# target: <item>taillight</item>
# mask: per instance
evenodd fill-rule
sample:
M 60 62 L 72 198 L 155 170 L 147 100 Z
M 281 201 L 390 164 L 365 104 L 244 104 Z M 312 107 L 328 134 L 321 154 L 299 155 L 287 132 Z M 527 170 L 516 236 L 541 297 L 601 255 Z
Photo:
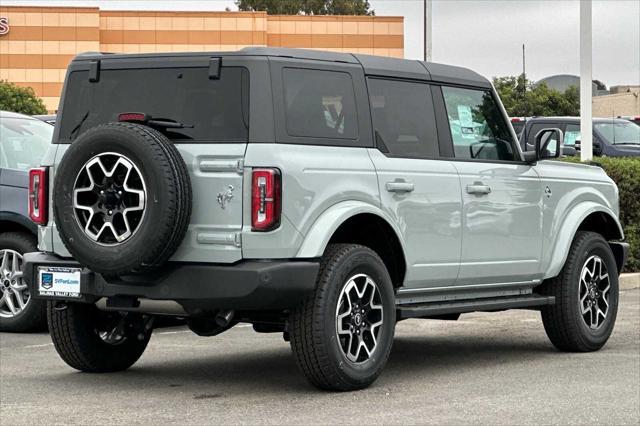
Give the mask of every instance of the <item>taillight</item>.
M 35 223 L 39 225 L 46 225 L 47 223 L 48 205 L 47 207 L 48 193 L 47 189 L 48 181 L 48 168 L 34 168 L 29 171 L 29 192 L 28 211 L 30 219 Z
M 118 114 L 118 121 L 125 122 L 144 122 L 148 121 L 149 117 L 144 113 L 127 112 Z
M 266 168 L 253 169 L 252 180 L 252 231 L 267 231 L 272 230 L 278 227 L 280 223 L 281 209 L 281 176 L 278 169 Z

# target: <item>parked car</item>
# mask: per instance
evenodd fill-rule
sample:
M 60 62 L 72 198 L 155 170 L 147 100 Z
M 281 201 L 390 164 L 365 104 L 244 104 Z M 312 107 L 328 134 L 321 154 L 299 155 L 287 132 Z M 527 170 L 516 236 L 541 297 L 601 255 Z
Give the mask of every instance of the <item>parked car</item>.
M 640 116 L 620 116 L 616 118 L 618 118 L 630 121 L 639 126 L 640 126 Z
M 618 218 L 618 193 L 614 182 L 598 167 L 545 160 L 559 156 L 562 139 L 558 128 L 539 133 L 536 151 L 522 153 L 497 94 L 488 80 L 467 69 L 423 62 L 359 55 L 290 49 L 252 48 L 237 52 L 142 55 L 80 55 L 69 65 L 60 117 L 52 145 L 42 166 L 31 171 L 31 216 L 40 226 L 40 250 L 25 256 L 25 276 L 34 295 L 48 302 L 49 331 L 58 353 L 69 366 L 82 371 L 107 372 L 123 370 L 135 363 L 145 350 L 158 316 L 181 316 L 196 335 L 214 336 L 241 322 L 251 323 L 256 332 L 277 332 L 290 342 L 297 364 L 312 384 L 324 389 L 349 390 L 367 387 L 381 373 L 391 350 L 396 322 L 409 318 L 457 319 L 461 313 L 519 308 L 540 310 L 550 342 L 563 351 L 597 351 L 612 333 L 618 305 L 618 277 L 628 249 Z
M 52 126 L 25 115 L 0 110 L 0 298 L 0 331 L 32 331 L 46 328 L 45 301 L 33 299 L 22 278 L 21 268 L 24 253 L 37 250 L 37 227 L 29 218 L 27 214 L 28 175 L 29 169 L 39 165 L 42 157 L 50 145 L 53 132 Z
M 640 127 L 634 125 L 627 120 L 608 118 L 593 118 L 593 153 L 597 156 L 640 156 Z M 520 137 L 521 146 L 525 150 L 535 150 L 535 137 L 538 131 L 544 128 L 552 127 L 561 129 L 564 134 L 564 146 L 580 151 L 580 117 L 535 117 L 528 119 Z
M 54 114 L 48 114 L 46 115 L 34 115 L 33 117 L 40 120 L 45 122 L 51 125 L 55 125 L 56 120 L 58 115 Z

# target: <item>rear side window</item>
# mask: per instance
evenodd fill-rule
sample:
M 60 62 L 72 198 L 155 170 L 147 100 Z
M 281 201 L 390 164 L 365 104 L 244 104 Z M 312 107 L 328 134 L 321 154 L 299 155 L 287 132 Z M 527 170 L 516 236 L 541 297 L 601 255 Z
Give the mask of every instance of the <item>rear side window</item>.
M 350 74 L 345 72 L 290 68 L 283 68 L 283 80 L 285 99 L 285 109 L 286 131 L 289 136 L 338 139 L 350 139 L 354 140 L 358 138 L 358 126 L 354 87 Z
M 383 145 L 392 156 L 415 158 L 435 157 L 439 155 L 434 108 L 429 85 L 421 83 L 370 78 L 368 82 L 372 118 L 378 144 Z
M 515 159 L 511 134 L 506 121 L 496 103 L 490 91 L 443 86 L 442 88 L 454 147 L 454 154 L 456 158 L 485 160 L 494 160 L 511 161 Z
M 249 73 L 244 67 L 223 67 L 219 79 L 210 79 L 206 68 L 101 69 L 99 82 L 89 82 L 87 71 L 75 71 L 69 77 L 63 110 L 60 137 L 60 141 L 71 141 L 84 131 L 99 124 L 116 121 L 119 114 L 125 112 L 142 112 L 154 118 L 170 119 L 185 124 L 184 128 L 171 129 L 165 133 L 170 139 L 188 142 L 236 142 L 247 141 L 249 124 Z

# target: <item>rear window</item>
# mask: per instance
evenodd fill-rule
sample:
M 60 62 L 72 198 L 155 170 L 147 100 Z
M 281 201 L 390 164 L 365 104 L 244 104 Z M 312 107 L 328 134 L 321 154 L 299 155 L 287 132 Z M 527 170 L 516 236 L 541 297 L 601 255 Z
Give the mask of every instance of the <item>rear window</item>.
M 69 76 L 60 129 L 60 142 L 70 142 L 84 131 L 99 124 L 116 121 L 119 114 L 125 112 L 142 112 L 156 119 L 169 119 L 185 124 L 185 128 L 173 129 L 164 133 L 172 140 L 188 142 L 243 142 L 248 140 L 249 116 L 249 73 L 244 67 L 223 67 L 219 79 L 209 79 L 208 68 L 166 68 L 101 70 L 99 82 L 88 82 L 88 71 L 75 71 Z
M 377 79 L 371 78 L 368 82 L 372 117 L 377 139 L 386 147 L 391 156 L 414 158 L 425 158 L 439 156 L 434 109 L 429 85 L 421 83 Z
M 285 68 L 283 72 L 283 78 L 285 97 L 286 128 L 288 136 L 339 139 L 358 139 L 358 124 L 354 88 L 350 74 L 343 72 L 305 69 Z

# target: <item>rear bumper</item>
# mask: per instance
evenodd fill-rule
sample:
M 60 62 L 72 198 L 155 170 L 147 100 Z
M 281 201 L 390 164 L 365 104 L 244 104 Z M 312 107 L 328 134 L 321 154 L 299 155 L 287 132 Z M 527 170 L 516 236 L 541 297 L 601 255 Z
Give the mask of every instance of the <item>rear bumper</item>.
M 35 299 L 65 300 L 77 302 L 94 303 L 102 298 L 125 299 L 129 300 L 144 299 L 174 301 L 181 304 L 188 313 L 214 309 L 263 310 L 285 309 L 294 307 L 314 289 L 319 263 L 312 261 L 273 260 L 267 261 L 244 261 L 231 265 L 219 265 L 196 263 L 169 263 L 159 270 L 148 274 L 114 278 L 108 278 L 84 268 L 81 273 L 80 298 L 41 296 L 38 286 L 38 267 L 82 267 L 77 262 L 48 253 L 36 252 L 24 254 L 24 276 L 31 294 Z

